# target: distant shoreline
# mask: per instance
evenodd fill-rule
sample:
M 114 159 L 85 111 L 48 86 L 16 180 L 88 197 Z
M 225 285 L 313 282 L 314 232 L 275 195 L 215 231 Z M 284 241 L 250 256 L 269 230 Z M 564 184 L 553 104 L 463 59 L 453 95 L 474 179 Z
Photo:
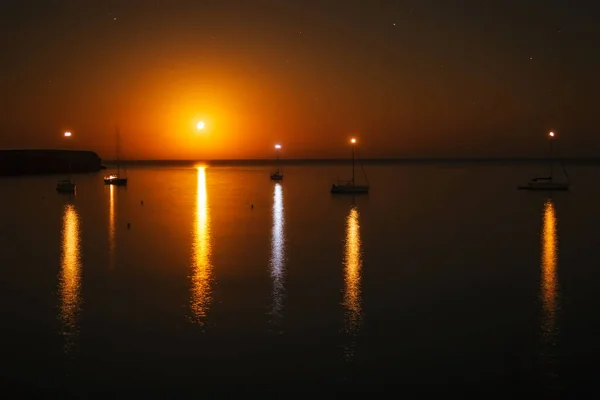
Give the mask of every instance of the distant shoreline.
M 380 165 L 421 164 L 450 164 L 455 165 L 459 164 L 502 165 L 529 164 L 539 164 L 548 163 L 552 160 L 548 158 L 369 158 L 365 159 L 357 159 L 357 164 Z M 198 164 L 203 164 L 211 166 L 257 166 L 274 165 L 275 159 L 224 159 L 222 160 L 120 160 L 121 165 L 141 165 L 188 166 L 192 166 Z M 340 165 L 349 163 L 349 159 L 279 159 L 280 165 Z M 572 158 L 561 157 L 563 158 L 555 158 L 554 161 L 572 165 L 600 165 L 600 157 Z M 116 164 L 116 160 L 103 160 L 103 164 Z

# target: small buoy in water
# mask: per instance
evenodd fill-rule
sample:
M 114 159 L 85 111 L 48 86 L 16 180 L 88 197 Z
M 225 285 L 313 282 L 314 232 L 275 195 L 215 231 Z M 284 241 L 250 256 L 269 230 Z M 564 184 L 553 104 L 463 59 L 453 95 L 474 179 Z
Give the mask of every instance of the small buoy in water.
M 45 196 L 42 196 L 42 200 L 45 199 Z
M 254 207 L 254 205 L 252 203 L 251 206 L 252 210 Z
M 127 224 L 127 228 L 130 229 L 131 225 L 131 224 L 129 221 Z
M 144 201 L 142 199 L 140 204 L 143 205 L 144 205 Z

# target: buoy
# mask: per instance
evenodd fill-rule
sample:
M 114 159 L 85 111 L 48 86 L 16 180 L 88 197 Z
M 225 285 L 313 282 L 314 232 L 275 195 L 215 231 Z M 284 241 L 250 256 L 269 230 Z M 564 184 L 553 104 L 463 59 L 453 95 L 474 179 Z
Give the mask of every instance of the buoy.
M 131 225 L 132 224 L 128 222 L 127 224 L 127 228 L 130 229 Z
M 254 205 L 252 203 L 251 206 L 252 210 L 254 207 Z
M 144 201 L 142 199 L 141 201 L 141 205 L 144 205 Z

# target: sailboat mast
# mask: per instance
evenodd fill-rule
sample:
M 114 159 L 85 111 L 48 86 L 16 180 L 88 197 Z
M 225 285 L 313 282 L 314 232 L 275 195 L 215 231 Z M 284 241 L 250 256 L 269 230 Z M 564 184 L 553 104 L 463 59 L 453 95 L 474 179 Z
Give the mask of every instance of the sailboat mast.
M 355 147 L 356 146 L 352 145 L 352 182 L 353 186 L 355 182 Z
M 549 141 L 549 153 L 550 171 L 550 178 L 552 181 L 553 177 L 553 150 L 553 146 L 552 142 L 553 142 L 552 136 Z
M 119 133 L 118 128 L 115 129 L 116 143 L 116 148 L 117 166 L 117 175 L 120 175 L 120 158 L 119 137 Z

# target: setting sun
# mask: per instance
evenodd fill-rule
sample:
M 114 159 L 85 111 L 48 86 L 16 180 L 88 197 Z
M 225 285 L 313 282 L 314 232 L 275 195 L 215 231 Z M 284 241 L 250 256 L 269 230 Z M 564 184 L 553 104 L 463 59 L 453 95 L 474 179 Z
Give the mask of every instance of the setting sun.
M 205 126 L 205 123 L 203 121 L 199 121 L 196 126 L 198 130 L 203 130 Z

